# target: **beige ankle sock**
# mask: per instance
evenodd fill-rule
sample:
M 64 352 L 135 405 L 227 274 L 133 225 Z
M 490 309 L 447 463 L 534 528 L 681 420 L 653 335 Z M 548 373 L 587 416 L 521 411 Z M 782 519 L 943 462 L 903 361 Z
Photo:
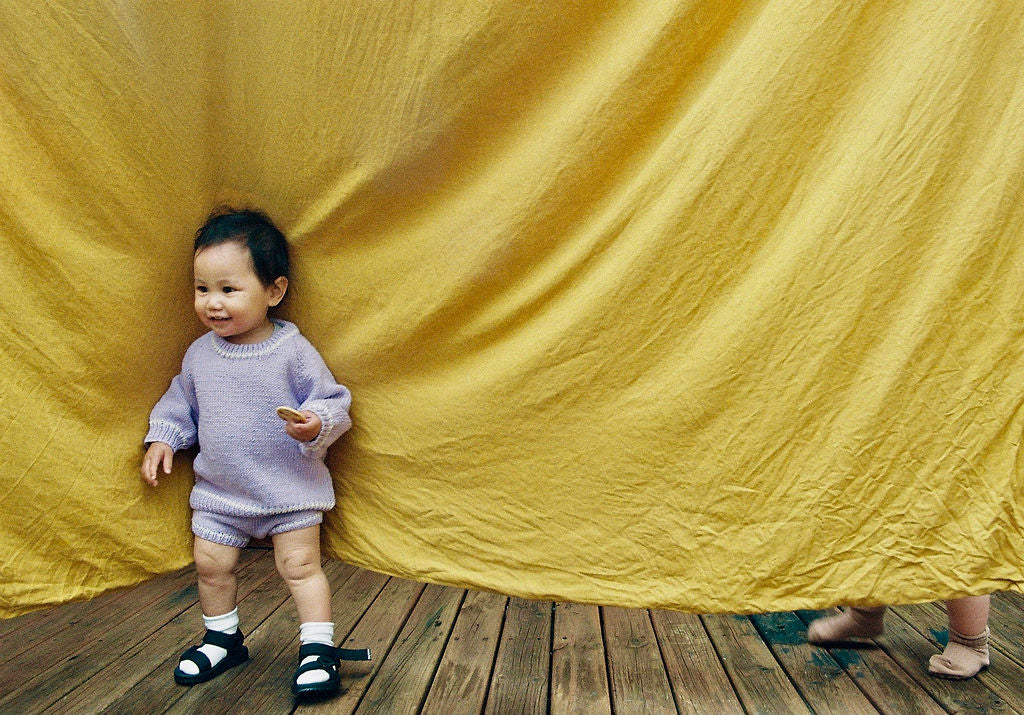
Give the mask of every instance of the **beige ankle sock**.
M 988 627 L 980 634 L 975 636 L 966 636 L 950 628 L 948 643 L 942 655 L 932 655 L 929 661 L 929 672 L 939 677 L 955 679 L 960 679 L 972 677 L 990 664 L 988 641 L 990 631 Z
M 882 634 L 884 629 L 883 622 L 885 607 L 866 608 L 856 607 L 851 607 L 839 614 L 815 620 L 808 626 L 807 637 L 808 642 L 821 645 L 858 639 L 867 639 L 876 637 Z

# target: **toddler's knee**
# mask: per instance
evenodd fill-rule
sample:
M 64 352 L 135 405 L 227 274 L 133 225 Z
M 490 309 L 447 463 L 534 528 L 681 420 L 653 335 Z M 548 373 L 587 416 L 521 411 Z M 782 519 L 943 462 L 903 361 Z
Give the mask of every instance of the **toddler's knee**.
M 288 581 L 302 581 L 317 575 L 321 569 L 318 555 L 311 551 L 297 550 L 277 555 L 276 562 L 278 571 L 282 578 Z
M 229 578 L 233 575 L 234 570 L 237 560 L 220 550 L 209 550 L 198 546 L 194 551 L 194 557 L 196 569 L 200 578 L 208 581 Z
M 207 583 L 214 582 L 219 582 L 231 578 L 233 574 L 233 570 L 229 568 L 225 568 L 221 563 L 214 561 L 204 561 L 196 560 L 196 569 L 199 579 Z

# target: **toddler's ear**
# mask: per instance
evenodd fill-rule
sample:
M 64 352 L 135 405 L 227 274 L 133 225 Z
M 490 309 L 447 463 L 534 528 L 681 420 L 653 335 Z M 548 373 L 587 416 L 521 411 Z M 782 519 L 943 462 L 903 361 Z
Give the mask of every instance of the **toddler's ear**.
M 288 284 L 288 278 L 284 276 L 279 276 L 270 287 L 270 292 L 269 307 L 273 307 L 279 304 L 283 299 L 287 290 Z

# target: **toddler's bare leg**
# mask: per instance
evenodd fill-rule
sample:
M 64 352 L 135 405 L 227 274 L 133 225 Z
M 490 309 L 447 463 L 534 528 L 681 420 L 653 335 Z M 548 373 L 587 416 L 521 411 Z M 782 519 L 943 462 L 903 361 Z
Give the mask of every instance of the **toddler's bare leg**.
M 296 605 L 300 622 L 325 622 L 331 620 L 331 596 L 329 584 L 320 564 L 320 525 L 313 526 L 273 535 L 272 537 L 278 571 L 288 586 Z
M 987 627 L 991 600 L 990 595 L 984 595 L 963 598 L 947 601 L 947 610 L 950 627 L 960 633 L 975 634 L 981 633 Z
M 949 641 L 942 655 L 933 655 L 929 661 L 929 671 L 933 674 L 942 677 L 958 679 L 971 677 L 990 664 L 988 644 L 989 629 L 987 625 L 991 596 L 985 595 L 946 601 L 949 620 Z
M 879 607 L 850 607 L 839 614 L 814 620 L 808 627 L 807 638 L 808 642 L 821 645 L 858 639 L 867 639 L 876 637 L 882 634 L 884 629 L 883 622 L 886 606 Z
M 313 526 L 273 535 L 276 562 L 279 572 L 287 584 L 295 602 L 300 622 L 300 644 L 319 643 L 333 647 L 334 624 L 331 615 L 331 596 L 329 584 L 320 564 L 320 524 Z M 324 667 L 296 674 L 295 687 L 328 682 L 333 676 L 335 683 L 332 689 L 336 689 L 337 673 Z M 317 661 L 317 657 L 311 655 L 300 660 L 300 667 Z
M 238 617 L 236 608 L 237 582 L 235 571 L 240 555 L 239 548 L 209 541 L 196 536 L 194 542 L 194 555 L 198 577 L 198 592 L 204 623 L 208 630 L 229 634 L 238 633 Z M 226 648 L 207 642 L 204 635 L 204 642 L 197 648 L 209 661 L 209 666 L 215 670 L 229 653 Z M 194 659 L 189 659 L 187 652 L 180 661 L 174 677 L 193 677 L 199 675 L 200 667 Z M 235 664 L 246 658 L 247 654 L 242 659 L 236 658 L 230 662 Z
M 194 555 L 198 576 L 198 593 L 203 614 L 207 616 L 217 616 L 230 612 L 236 607 L 237 591 L 237 582 L 235 571 L 240 555 L 240 548 L 208 541 L 197 536 L 194 541 Z

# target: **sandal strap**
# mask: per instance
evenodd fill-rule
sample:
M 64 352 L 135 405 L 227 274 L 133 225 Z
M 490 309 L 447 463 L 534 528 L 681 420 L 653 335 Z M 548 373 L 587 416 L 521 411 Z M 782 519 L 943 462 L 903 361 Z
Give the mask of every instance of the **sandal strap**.
M 327 672 L 329 676 L 337 672 L 338 666 L 337 661 L 332 661 L 322 656 L 319 656 L 314 660 L 299 666 L 295 672 L 293 679 L 297 679 L 301 674 L 315 670 L 322 670 Z
M 207 629 L 202 639 L 202 643 L 214 645 L 229 651 L 233 650 L 243 643 L 244 637 L 240 629 L 232 634 Z
M 212 669 L 212 664 L 208 657 L 200 650 L 198 646 L 191 646 L 180 656 L 179 661 L 191 661 L 197 666 L 200 672 L 203 672 Z
M 300 645 L 299 654 L 300 660 L 310 656 L 317 656 L 332 661 L 336 666 L 339 659 L 337 651 L 339 650 L 333 646 L 322 643 L 306 643 Z
M 308 643 L 300 645 L 299 655 L 300 660 L 308 656 L 316 655 L 321 656 L 338 661 L 367 661 L 371 659 L 370 648 L 352 649 L 340 648 L 320 643 Z
M 337 648 L 339 660 L 350 661 L 367 661 L 371 660 L 371 652 L 369 648 L 353 649 Z

